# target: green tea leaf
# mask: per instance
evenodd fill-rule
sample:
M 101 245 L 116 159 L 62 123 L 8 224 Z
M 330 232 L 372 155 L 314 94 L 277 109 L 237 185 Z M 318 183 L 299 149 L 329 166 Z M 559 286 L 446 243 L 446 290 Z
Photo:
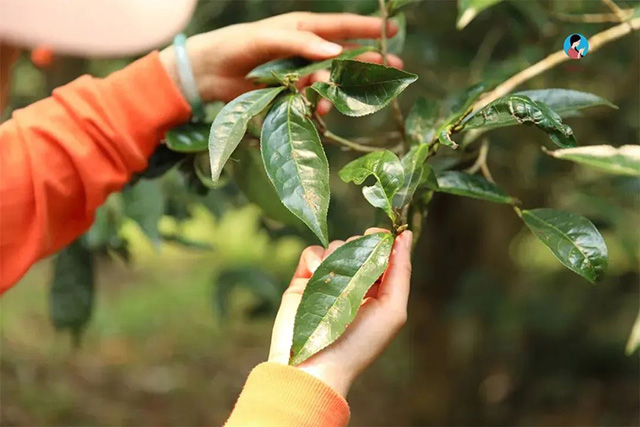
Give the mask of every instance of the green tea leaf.
M 437 131 L 436 124 L 438 117 L 440 105 L 437 101 L 430 100 L 421 96 L 416 100 L 409 113 L 405 122 L 405 134 L 412 144 L 428 144 L 433 141 Z
M 387 40 L 387 52 L 390 54 L 401 55 L 403 51 L 406 38 L 406 19 L 405 14 L 401 12 L 396 15 L 390 19 L 398 28 L 397 33 L 392 37 Z
M 153 180 L 140 180 L 134 185 L 125 189 L 122 193 L 124 205 L 124 211 L 125 215 L 137 222 L 142 230 L 152 242 L 156 245 L 160 243 L 161 239 L 158 229 L 158 222 L 164 213 L 165 203 L 165 197 L 159 181 Z
M 445 171 L 443 172 L 436 172 L 438 187 L 436 188 L 428 184 L 426 185 L 432 190 L 446 193 L 499 203 L 510 204 L 517 202 L 517 200 L 507 194 L 499 187 L 495 184 L 479 176 L 456 171 Z
M 323 61 L 314 62 L 298 57 L 274 60 L 259 66 L 247 74 L 246 78 L 261 83 L 271 85 L 278 84 L 285 75 L 294 73 L 303 76 L 325 69 L 329 68 L 333 60 L 340 59 L 352 59 L 364 53 L 375 50 L 375 46 L 360 46 L 356 48 L 346 50 L 335 58 L 331 58 Z
M 607 100 L 596 95 L 589 93 L 566 89 L 546 89 L 542 90 L 531 90 L 518 92 L 513 94 L 527 97 L 536 103 L 541 102 L 545 103 L 554 111 L 562 117 L 566 117 L 580 110 L 591 107 L 600 106 L 606 106 L 611 108 L 618 109 L 618 107 Z M 514 119 L 515 124 L 518 122 Z
M 535 236 L 548 247 L 562 264 L 583 277 L 592 283 L 601 279 L 608 266 L 608 251 L 603 238 L 597 229 L 587 218 L 573 213 L 551 209 L 543 208 L 542 209 L 522 210 L 522 217 L 526 225 L 531 229 Z
M 635 321 L 630 335 L 626 346 L 625 351 L 626 355 L 629 356 L 640 346 L 640 311 Z
M 54 261 L 54 273 L 49 300 L 50 316 L 55 328 L 59 330 L 69 329 L 75 341 L 78 345 L 82 331 L 90 319 L 93 307 L 95 279 L 93 254 L 83 245 L 82 240 L 78 239 L 59 252 Z
M 502 1 L 503 0 L 458 0 L 458 18 L 456 26 L 458 30 L 465 28 L 480 12 Z
M 331 69 L 331 82 L 315 82 L 311 88 L 333 103 L 340 112 L 349 116 L 361 116 L 374 113 L 385 107 L 410 84 L 417 80 L 417 76 L 398 69 L 381 65 L 350 60 L 334 60 Z
M 259 149 L 245 148 L 240 148 L 234 153 L 233 158 L 238 161 L 233 163 L 233 179 L 239 188 L 248 200 L 258 206 L 266 216 L 278 222 L 289 225 L 298 227 L 302 226 L 301 221 L 286 208 L 282 203 L 278 195 L 265 170 Z
M 615 147 L 607 145 L 600 145 L 598 146 L 589 146 L 547 151 L 547 153 L 556 158 L 567 160 L 591 166 L 613 174 L 636 176 L 640 176 L 640 145 L 627 145 L 619 147 Z
M 420 0 L 389 0 L 387 6 L 387 8 L 389 16 L 393 16 L 394 15 L 402 8 L 412 3 L 418 2 Z
M 375 185 L 363 188 L 363 193 L 366 199 L 374 206 L 383 209 L 392 220 L 394 219 L 392 201 L 396 193 L 402 186 L 404 182 L 404 172 L 402 164 L 396 155 L 390 151 L 386 150 L 367 154 L 347 164 L 339 173 L 339 177 L 346 183 L 353 182 L 358 185 L 362 184 L 369 176 L 373 175 L 377 182 Z
M 337 249 L 322 262 L 306 285 L 295 319 L 290 364 L 297 365 L 335 341 L 353 320 L 367 291 L 385 271 L 393 244 L 393 235 L 382 232 L 364 236 L 347 243 Z
M 263 124 L 261 143 L 262 156 L 266 171 L 284 205 L 307 225 L 318 237 L 324 245 L 328 245 L 327 216 L 330 195 L 329 182 L 329 165 L 317 131 L 313 123 L 306 115 L 306 108 L 301 95 L 288 94 L 280 98 L 269 112 Z
M 461 122 L 464 116 L 469 113 L 469 110 L 473 104 L 486 90 L 488 86 L 484 83 L 479 83 L 466 89 L 447 100 L 446 104 L 449 105 L 449 112 L 446 118 L 440 125 L 436 131 L 439 142 L 454 149 L 458 146 L 451 138 L 451 136 L 454 126 Z
M 209 140 L 209 150 L 211 165 L 211 177 L 214 182 L 218 180 L 225 164 L 245 134 L 250 119 L 258 114 L 269 105 L 285 87 L 277 87 L 251 91 L 239 96 L 225 106 L 216 117 L 212 125 Z
M 495 128 L 519 124 L 531 124 L 546 132 L 554 143 L 562 148 L 575 147 L 577 143 L 570 127 L 562 122 L 561 117 L 543 102 L 535 102 L 523 95 L 508 95 L 493 102 L 473 115 L 464 125 L 464 130 L 479 128 Z
M 209 136 L 211 128 L 211 123 L 197 122 L 199 123 L 190 122 L 172 129 L 167 132 L 165 138 L 166 145 L 173 151 L 185 153 L 191 153 L 207 151 L 208 147 Z
M 398 191 L 393 198 L 392 206 L 395 208 L 402 208 L 410 202 L 416 190 L 422 179 L 424 169 L 423 165 L 429 152 L 429 146 L 422 144 L 411 148 L 409 152 L 403 157 L 401 161 L 404 172 L 404 182 L 402 186 Z

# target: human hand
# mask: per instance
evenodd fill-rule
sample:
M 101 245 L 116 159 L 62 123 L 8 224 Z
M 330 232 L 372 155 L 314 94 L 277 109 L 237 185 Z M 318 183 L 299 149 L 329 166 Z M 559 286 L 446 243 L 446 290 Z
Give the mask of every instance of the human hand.
M 200 95 L 204 101 L 218 100 L 227 102 L 245 92 L 256 88 L 253 83 L 245 79 L 246 74 L 257 66 L 275 59 L 296 56 L 300 56 L 313 61 L 323 60 L 337 56 L 342 52 L 344 46 L 335 43 L 347 39 L 356 39 L 377 38 L 381 36 L 382 22 L 380 18 L 361 16 L 347 13 L 325 14 L 306 12 L 293 12 L 250 23 L 238 24 L 190 37 L 187 41 L 187 49 Z M 167 71 L 174 81 L 178 82 L 175 54 L 172 46 L 161 51 L 160 58 Z M 328 72 L 324 70 L 305 78 L 300 84 L 310 84 L 314 82 L 328 79 Z M 371 62 L 381 62 L 381 55 L 375 52 L 367 52 L 356 59 Z M 403 64 L 397 56 L 389 55 L 387 59 L 390 65 L 401 68 Z M 391 38 L 397 31 L 397 27 L 389 22 L 386 34 Z M 327 112 L 330 105 L 327 100 L 318 107 L 320 113 Z
M 396 238 L 388 267 L 379 283 L 374 284 L 365 297 L 354 320 L 347 328 L 342 336 L 332 344 L 298 365 L 298 368 L 318 378 L 345 397 L 354 379 L 372 363 L 384 350 L 406 321 L 411 271 L 411 262 L 410 257 L 412 242 L 412 231 L 405 231 Z M 343 241 L 333 241 L 326 250 L 319 246 L 310 246 L 304 250 L 293 278 L 283 296 L 273 329 L 269 361 L 284 364 L 288 363 L 292 341 L 295 316 L 307 282 L 323 259 L 344 243 Z M 379 229 L 368 229 L 365 234 L 383 231 Z M 354 240 L 357 236 L 346 241 Z

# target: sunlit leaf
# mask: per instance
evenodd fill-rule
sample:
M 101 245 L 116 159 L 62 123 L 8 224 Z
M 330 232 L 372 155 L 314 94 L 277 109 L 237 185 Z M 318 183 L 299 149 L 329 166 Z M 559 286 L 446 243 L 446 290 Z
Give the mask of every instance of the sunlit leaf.
M 591 166 L 613 174 L 636 176 L 640 176 L 640 145 L 627 145 L 616 148 L 608 145 L 600 145 L 598 146 L 590 146 L 562 149 L 547 152 L 552 156 L 557 158 L 571 161 Z
M 497 203 L 512 204 L 518 200 L 510 196 L 495 184 L 477 175 L 473 175 L 457 171 L 444 171 L 442 172 L 436 172 L 438 187 L 427 184 L 430 189 L 441 192 L 483 200 Z
M 353 182 L 358 185 L 362 184 L 369 176 L 373 175 L 377 182 L 372 186 L 364 187 L 363 190 L 364 197 L 374 206 L 383 209 L 392 220 L 394 219 L 392 201 L 395 195 L 402 186 L 404 182 L 404 172 L 402 164 L 395 154 L 387 150 L 370 153 L 360 157 L 346 165 L 339 173 L 340 178 L 346 183 Z
M 382 232 L 364 236 L 344 244 L 327 257 L 316 270 L 306 286 L 295 318 L 290 364 L 297 365 L 335 341 L 353 320 L 367 291 L 385 271 L 394 240 L 391 234 Z
M 55 328 L 59 330 L 69 330 L 74 338 L 75 343 L 78 344 L 83 330 L 90 319 L 93 307 L 95 279 L 93 254 L 83 244 L 80 238 L 59 252 L 54 261 L 54 275 L 50 291 L 49 306 L 51 319 Z
M 548 105 L 554 111 L 562 117 L 566 117 L 580 110 L 591 107 L 600 106 L 606 106 L 611 108 L 618 109 L 618 107 L 607 100 L 594 94 L 566 89 L 544 89 L 542 90 L 531 90 L 518 92 L 514 94 L 527 97 L 535 102 L 542 102 Z
M 266 173 L 259 149 L 241 148 L 234 153 L 233 159 L 236 160 L 233 164 L 233 179 L 247 199 L 258 206 L 266 216 L 276 221 L 281 223 L 298 227 L 302 225 L 301 221 L 286 208 L 282 203 L 274 187 Z
M 350 116 L 361 116 L 373 113 L 385 107 L 410 84 L 417 80 L 417 76 L 398 69 L 381 65 L 350 60 L 336 60 L 331 64 L 331 82 L 317 82 L 310 86 L 322 96 L 330 100 L 341 113 Z
M 522 217 L 525 223 L 540 240 L 550 249 L 560 262 L 592 283 L 601 279 L 608 266 L 608 251 L 603 238 L 594 225 L 586 217 L 569 212 L 543 208 L 542 209 L 522 210 Z
M 211 178 L 215 183 L 219 178 L 225 164 L 245 134 L 249 122 L 252 117 L 258 114 L 269 105 L 285 87 L 277 87 L 251 91 L 239 96 L 225 106 L 216 117 L 212 125 L 209 140 L 209 150 L 211 165 Z
M 306 108 L 301 95 L 288 94 L 280 98 L 269 112 L 263 124 L 261 143 L 262 156 L 267 174 L 274 185 L 283 204 L 313 231 L 324 245 L 328 245 L 327 216 L 330 195 L 329 184 L 329 165 L 317 131 L 313 123 L 306 115 Z
M 531 124 L 546 132 L 554 143 L 562 148 L 575 147 L 577 143 L 570 127 L 562 122 L 561 117 L 543 102 L 535 102 L 523 95 L 508 95 L 493 102 L 473 115 L 464 125 L 465 130 L 480 128 L 495 128 L 519 124 Z
M 429 152 L 429 145 L 421 144 L 411 148 L 411 150 L 403 157 L 401 161 L 404 172 L 404 182 L 402 186 L 397 192 L 393 198 L 392 205 L 395 208 L 402 208 L 410 202 L 416 190 L 422 179 L 424 168 L 424 163 Z
M 211 128 L 211 123 L 200 122 L 196 123 L 190 122 L 169 130 L 165 136 L 165 143 L 171 150 L 179 152 L 188 153 L 207 151 L 208 147 L 209 135 Z
M 431 142 L 436 135 L 436 122 L 439 114 L 440 104 L 436 101 L 421 97 L 416 100 L 409 113 L 405 121 L 405 134 L 412 144 L 427 144 Z
M 280 59 L 266 63 L 257 67 L 249 73 L 246 77 L 257 82 L 271 85 L 278 84 L 285 75 L 294 73 L 303 76 L 325 69 L 329 68 L 333 60 L 342 59 L 352 59 L 364 53 L 375 50 L 375 46 L 359 46 L 359 47 L 343 51 L 339 56 L 322 61 L 314 62 L 299 57 Z
M 503 0 L 458 0 L 458 19 L 456 25 L 459 30 L 465 28 L 480 12 L 502 1 Z

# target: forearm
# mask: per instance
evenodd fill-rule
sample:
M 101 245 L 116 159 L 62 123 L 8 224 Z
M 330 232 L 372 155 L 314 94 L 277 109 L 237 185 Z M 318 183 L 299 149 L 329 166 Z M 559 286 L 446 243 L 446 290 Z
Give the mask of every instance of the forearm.
M 0 291 L 4 291 L 19 279 L 32 263 L 66 245 L 90 226 L 95 211 L 110 193 L 122 188 L 134 172 L 144 170 L 148 158 L 167 129 L 187 120 L 191 110 L 154 52 L 103 80 L 85 76 L 54 91 L 52 96 L 15 112 L 10 120 L 0 125 Z

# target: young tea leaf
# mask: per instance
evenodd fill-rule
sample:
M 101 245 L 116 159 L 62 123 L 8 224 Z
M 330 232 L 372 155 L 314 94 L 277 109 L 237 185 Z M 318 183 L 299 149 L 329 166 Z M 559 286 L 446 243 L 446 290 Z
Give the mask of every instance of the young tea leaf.
M 466 89 L 447 100 L 448 108 L 449 112 L 446 118 L 440 125 L 436 131 L 436 134 L 440 143 L 455 149 L 458 145 L 450 138 L 454 127 L 458 124 L 469 111 L 472 105 L 486 90 L 488 86 L 484 83 L 479 83 Z
M 411 148 L 409 152 L 403 157 L 401 161 L 404 172 L 404 182 L 402 186 L 397 192 L 393 198 L 392 206 L 395 208 L 402 208 L 410 202 L 416 190 L 422 179 L 424 168 L 424 163 L 429 151 L 429 145 L 421 144 Z
M 583 277 L 592 283 L 601 279 L 608 266 L 608 251 L 603 238 L 597 229 L 587 218 L 573 213 L 551 209 L 543 208 L 542 209 L 522 210 L 522 218 L 527 226 L 553 253 L 562 264 Z
M 207 151 L 208 147 L 209 135 L 211 127 L 211 123 L 197 122 L 190 122 L 172 129 L 167 132 L 165 138 L 166 145 L 173 151 L 185 153 L 193 153 Z
M 330 100 L 340 112 L 346 115 L 356 117 L 374 113 L 385 107 L 410 84 L 417 80 L 417 76 L 398 69 L 381 65 L 350 60 L 334 60 L 331 69 L 331 82 L 316 82 L 310 87 L 323 97 Z
M 214 183 L 218 180 L 225 164 L 245 134 L 250 119 L 258 114 L 269 105 L 285 87 L 275 87 L 250 91 L 236 98 L 225 106 L 216 117 L 212 125 L 209 140 L 209 152 L 211 164 L 211 178 Z
M 294 73 L 303 76 L 325 69 L 329 68 L 333 60 L 340 59 L 352 59 L 364 53 L 375 50 L 375 46 L 361 46 L 356 48 L 343 51 L 339 56 L 322 61 L 312 62 L 300 57 L 288 58 L 275 60 L 264 64 L 257 67 L 245 77 L 260 83 L 271 85 L 278 84 L 285 75 Z
M 518 201 L 507 194 L 499 187 L 495 184 L 479 176 L 456 171 L 436 172 L 438 188 L 434 187 L 430 184 L 426 184 L 428 188 L 436 191 L 483 200 L 498 203 L 511 204 Z
M 427 144 L 433 141 L 436 134 L 436 122 L 438 117 L 440 106 L 438 102 L 422 97 L 416 100 L 409 113 L 405 122 L 405 133 L 412 144 Z
M 49 298 L 50 316 L 55 328 L 59 330 L 68 329 L 74 338 L 75 342 L 79 343 L 80 336 L 91 316 L 93 306 L 95 278 L 93 254 L 83 245 L 82 240 L 78 239 L 59 252 L 54 262 L 54 274 Z
M 591 166 L 613 174 L 636 176 L 640 176 L 640 145 L 627 145 L 616 148 L 608 145 L 601 145 L 597 146 L 590 146 L 562 149 L 546 152 L 555 158 L 567 160 Z
M 637 317 L 632 328 L 632 330 L 625 348 L 625 352 L 628 357 L 640 346 L 640 311 Z
M 364 236 L 347 243 L 337 249 L 320 264 L 307 284 L 297 311 L 294 327 L 290 364 L 297 365 L 335 341 L 353 320 L 367 291 L 385 271 L 394 241 L 392 234 L 382 232 Z
M 519 124 L 531 124 L 546 132 L 554 143 L 562 148 L 572 148 L 577 144 L 571 128 L 562 122 L 561 117 L 543 102 L 535 102 L 523 95 L 508 95 L 493 102 L 473 115 L 464 125 L 465 130 L 480 128 L 495 128 Z
M 480 12 L 502 1 L 503 0 L 458 0 L 458 18 L 456 28 L 460 30 L 466 27 Z
M 536 103 L 541 102 L 545 103 L 554 111 L 563 117 L 573 114 L 578 111 L 586 108 L 598 106 L 606 106 L 611 108 L 618 109 L 618 107 L 607 100 L 596 95 L 589 93 L 566 89 L 545 89 L 541 90 L 531 90 L 518 92 L 514 94 L 527 97 Z
M 396 155 L 390 151 L 386 150 L 367 154 L 347 164 L 339 173 L 339 177 L 346 183 L 353 182 L 358 185 L 362 184 L 369 176 L 373 175 L 377 181 L 375 185 L 363 188 L 363 193 L 366 199 L 374 206 L 383 209 L 392 220 L 394 219 L 392 201 L 396 193 L 402 186 L 404 182 L 404 172 L 402 164 Z
M 261 143 L 262 156 L 266 171 L 284 205 L 313 231 L 324 245 L 328 245 L 327 216 L 330 194 L 329 183 L 329 166 L 317 131 L 311 120 L 307 117 L 305 104 L 301 96 L 296 94 L 281 96 L 269 112 L 263 124 Z

